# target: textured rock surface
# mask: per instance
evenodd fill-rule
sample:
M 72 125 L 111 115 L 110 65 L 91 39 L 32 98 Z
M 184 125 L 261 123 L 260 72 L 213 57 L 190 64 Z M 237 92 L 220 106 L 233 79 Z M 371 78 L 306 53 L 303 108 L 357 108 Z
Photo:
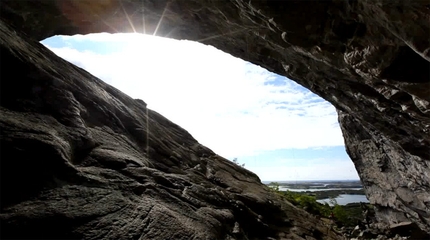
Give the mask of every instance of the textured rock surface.
M 0 38 L 2 63 L 1 78 L 0 130 L 1 134 L 1 239 L 8 239 L 229 239 L 336 239 L 342 239 L 312 216 L 282 200 L 261 183 L 256 175 L 219 156 L 200 144 L 186 131 L 155 112 L 148 109 L 143 101 L 133 99 L 77 67 L 57 57 L 38 42 L 24 40 L 0 20 Z
M 363 182 L 370 201 L 377 206 L 379 219 L 390 224 L 404 222 L 406 218 L 414 222 L 422 229 L 430 233 L 430 66 L 430 6 L 427 0 L 405 1 L 366 0 L 352 1 L 341 0 L 323 1 L 252 1 L 235 0 L 229 1 L 178 0 L 166 1 L 116 1 L 112 0 L 98 1 L 13 1 L 3 0 L 1 10 L 1 18 L 34 39 L 40 40 L 56 34 L 70 34 L 98 32 L 127 32 L 136 31 L 176 38 L 190 39 L 213 45 L 236 56 L 260 65 L 272 71 L 291 78 L 332 103 L 337 109 L 348 152 L 356 167 Z M 93 138 L 88 138 L 87 143 L 71 144 L 70 149 L 87 149 Z M 62 116 L 64 122 L 73 126 L 81 123 Z M 137 124 L 123 125 L 126 131 L 134 132 Z M 72 118 L 77 107 L 72 107 L 66 113 Z M 127 119 L 113 119 L 110 124 L 120 124 Z M 53 141 L 55 134 L 46 136 L 46 142 Z M 73 131 L 71 141 L 82 136 Z M 90 88 L 90 83 L 84 84 L 80 88 Z M 100 134 L 108 134 L 108 130 L 100 130 Z M 2 99 L 5 87 L 2 78 Z M 65 92 L 63 97 L 58 99 L 69 99 Z M 35 94 L 30 90 L 25 95 Z M 90 109 L 86 112 L 91 119 Z M 72 154 L 74 159 L 82 159 Z M 22 137 L 27 141 L 32 138 Z

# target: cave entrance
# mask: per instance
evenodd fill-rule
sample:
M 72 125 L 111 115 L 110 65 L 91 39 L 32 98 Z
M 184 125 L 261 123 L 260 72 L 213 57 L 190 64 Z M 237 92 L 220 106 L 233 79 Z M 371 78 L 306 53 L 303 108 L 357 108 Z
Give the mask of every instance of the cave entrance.
M 142 99 L 147 103 L 149 108 L 158 112 L 187 130 L 201 143 L 220 155 L 231 160 L 236 159 L 238 163 L 257 174 L 262 181 L 307 180 L 335 180 L 358 179 L 357 173 L 344 148 L 344 144 L 335 109 L 331 104 L 288 78 L 272 73 L 258 66 L 234 57 L 211 46 L 191 41 L 182 41 L 140 34 L 113 34 L 101 33 L 97 34 L 66 36 L 56 36 L 46 39 L 41 42 L 59 56 L 82 68 L 134 98 Z

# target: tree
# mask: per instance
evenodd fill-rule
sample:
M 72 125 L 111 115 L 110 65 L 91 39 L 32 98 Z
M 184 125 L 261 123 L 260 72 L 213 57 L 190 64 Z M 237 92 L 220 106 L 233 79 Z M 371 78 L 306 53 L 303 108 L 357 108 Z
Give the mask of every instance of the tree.
M 233 162 L 239 166 L 244 167 L 245 167 L 245 163 L 239 164 L 241 163 L 239 163 L 237 158 L 233 158 L 232 162 Z
M 273 189 L 274 191 L 278 192 L 279 190 L 279 183 L 277 182 L 271 182 L 269 185 L 269 187 Z

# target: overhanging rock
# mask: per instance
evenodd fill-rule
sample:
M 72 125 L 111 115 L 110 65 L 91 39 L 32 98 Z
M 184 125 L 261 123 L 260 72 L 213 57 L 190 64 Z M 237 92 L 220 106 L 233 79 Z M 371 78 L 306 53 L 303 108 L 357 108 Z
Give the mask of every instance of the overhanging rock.
M 259 65 L 281 75 L 287 76 L 330 102 L 337 108 L 347 150 L 363 182 L 368 198 L 377 207 L 380 220 L 392 224 L 408 219 L 414 222 L 423 230 L 430 233 L 430 64 L 430 6 L 427 1 L 396 1 L 374 0 L 344 1 L 244 1 L 240 0 L 224 1 L 185 0 L 159 1 L 106 0 L 102 1 L 83 0 L 79 1 L 21 1 L 2 0 L 1 5 L 1 19 L 18 32 L 24 32 L 28 38 L 39 40 L 58 34 L 70 35 L 103 32 L 143 32 L 173 38 L 193 40 L 212 45 L 235 56 Z M 79 119 L 70 111 L 62 124 L 80 125 Z M 17 111 L 3 104 L 8 101 L 3 91 L 10 91 L 2 74 L 2 105 L 6 109 Z M 137 124 L 124 125 L 124 119 L 111 120 L 129 131 Z M 68 93 L 52 96 L 68 99 Z M 25 97 L 35 93 L 29 91 L 20 93 Z M 100 134 L 107 134 L 107 129 L 100 129 Z M 89 83 L 80 88 L 91 88 Z M 2 170 L 6 159 L 2 157 Z M 87 111 L 88 117 L 92 118 L 91 111 Z M 56 137 L 53 132 L 48 139 Z M 72 150 L 61 154 L 72 154 Z M 80 109 L 78 105 L 71 109 Z

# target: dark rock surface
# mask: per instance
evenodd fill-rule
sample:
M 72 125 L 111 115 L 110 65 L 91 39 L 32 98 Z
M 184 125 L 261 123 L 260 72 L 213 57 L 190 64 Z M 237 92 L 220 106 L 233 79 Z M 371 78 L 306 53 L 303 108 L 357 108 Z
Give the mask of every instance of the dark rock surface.
M 265 186 L 256 175 L 228 160 L 224 159 L 198 143 L 189 133 L 157 113 L 148 109 L 143 101 L 133 99 L 77 67 L 61 59 L 36 41 L 26 40 L 0 20 L 1 70 L 0 139 L 1 147 L 1 239 L 212 239 L 341 239 L 340 235 L 331 231 L 314 217 L 282 200 Z
M 337 108 L 347 150 L 358 171 L 370 202 L 376 206 L 379 220 L 389 225 L 409 221 L 413 222 L 426 232 L 430 233 L 430 8 L 428 0 L 399 0 L 265 1 L 145 0 L 24 1 L 2 0 L 1 5 L 1 18 L 16 30 L 25 32 L 29 38 L 40 40 L 58 34 L 82 34 L 96 32 L 144 32 L 161 36 L 194 40 L 212 45 L 233 55 L 252 62 L 294 80 L 330 102 Z M 76 186 L 85 186 L 78 165 L 105 164 L 115 169 L 129 166 L 131 160 L 166 173 L 192 168 L 202 155 L 184 158 L 179 145 L 192 146 L 191 141 L 176 130 L 160 130 L 163 134 L 150 132 L 153 144 L 148 153 L 143 148 L 145 127 L 140 119 L 146 119 L 142 113 L 136 118 L 127 97 L 104 85 L 105 91 L 98 90 L 90 80 L 71 84 L 62 80 L 42 81 L 38 84 L 48 84 L 51 90 L 42 92 L 43 87 L 15 90 L 23 85 L 16 80 L 4 80 L 2 59 L 2 105 L 5 112 L 2 116 L 15 131 L 2 134 L 2 141 L 9 145 L 18 160 L 32 156 L 44 159 L 44 170 L 34 183 L 35 187 L 51 185 L 53 176 L 57 183 L 76 181 Z M 20 178 L 10 173 L 6 179 L 15 189 L 21 186 Z M 109 148 L 103 148 L 104 144 L 116 144 L 123 154 L 117 155 Z M 11 167 L 22 167 L 22 163 L 6 163 L 2 155 L 2 174 L 5 165 Z M 165 131 L 175 137 L 177 145 L 163 138 Z M 35 194 L 26 192 L 13 198 L 28 199 Z M 103 182 L 102 173 L 93 173 L 95 181 Z M 45 77 L 39 73 L 28 77 L 36 80 Z M 153 156 L 162 156 L 170 162 L 157 161 Z M 40 169 L 41 164 L 29 161 L 30 166 Z M 33 178 L 36 173 L 29 170 L 24 175 Z M 52 207 L 52 215 L 60 211 L 61 207 Z M 55 159 L 68 159 L 63 166 Z M 59 112 L 56 104 L 68 106 Z M 109 138 L 114 133 L 120 133 L 123 137 Z M 43 141 L 34 140 L 39 134 L 43 135 Z M 86 97 L 91 91 L 96 101 Z M 32 115 L 24 119 L 16 113 Z M 236 167 L 227 169 L 235 176 Z M 96 107 L 105 102 L 109 103 L 108 107 Z M 45 199 L 57 199 L 49 194 Z M 165 120 L 161 124 L 174 125 Z M 55 73 L 64 75 L 64 69 Z M 46 71 L 54 68 L 50 64 Z M 255 191 L 266 191 L 256 187 Z

